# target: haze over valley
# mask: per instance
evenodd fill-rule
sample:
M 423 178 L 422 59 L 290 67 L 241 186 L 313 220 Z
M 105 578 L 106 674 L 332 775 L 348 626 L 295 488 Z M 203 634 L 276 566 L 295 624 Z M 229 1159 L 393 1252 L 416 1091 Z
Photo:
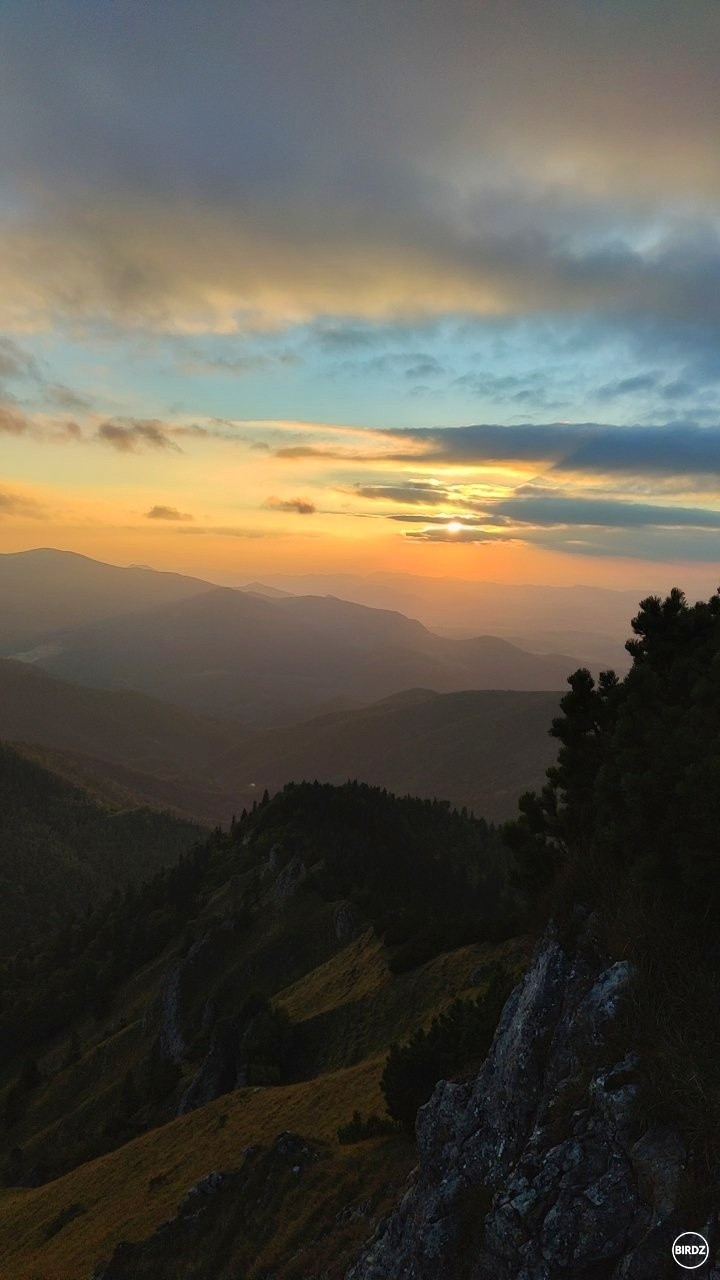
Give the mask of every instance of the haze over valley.
M 553 755 L 547 728 L 575 659 L 558 655 L 534 655 L 494 636 L 463 639 L 442 638 L 399 612 L 356 605 L 332 596 L 266 596 L 135 568 L 123 570 L 64 553 L 42 551 L 0 558 L 0 581 L 6 603 L 3 648 L 12 654 L 19 634 L 30 648 L 0 660 L 0 737 L 53 751 L 43 759 L 71 779 L 102 787 L 117 797 L 168 807 L 203 821 L 223 821 L 266 789 L 301 780 L 340 782 L 355 777 L 403 793 L 441 797 L 494 818 L 511 816 L 521 792 L 539 783 Z

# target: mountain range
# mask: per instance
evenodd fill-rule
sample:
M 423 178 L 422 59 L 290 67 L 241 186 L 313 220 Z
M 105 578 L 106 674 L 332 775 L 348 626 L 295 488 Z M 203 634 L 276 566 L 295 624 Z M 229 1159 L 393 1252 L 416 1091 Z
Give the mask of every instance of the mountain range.
M 381 571 L 368 574 L 269 574 L 263 582 L 254 581 L 245 588 L 275 596 L 278 592 L 318 595 L 330 594 L 373 608 L 394 608 L 419 620 L 436 633 L 467 638 L 482 632 L 496 635 L 534 653 L 572 652 L 605 666 L 628 667 L 624 644 L 629 631 L 629 621 L 644 590 L 619 590 L 586 585 L 526 584 Z
M 423 687 L 442 693 L 473 688 L 533 690 L 561 689 L 578 659 L 560 654 L 535 655 L 496 637 L 449 638 L 431 632 L 419 622 L 393 610 L 369 608 L 330 596 L 286 596 L 269 598 L 256 594 L 180 580 L 181 598 L 175 575 L 159 575 L 160 597 L 175 592 L 173 600 L 135 605 L 132 611 L 107 616 L 110 584 L 101 603 L 105 614 L 76 627 L 57 629 L 57 611 L 52 607 L 44 631 L 35 633 L 36 644 L 20 652 L 5 644 L 6 656 L 18 656 L 60 676 L 88 686 L 144 692 L 195 712 L 237 719 L 249 727 L 285 723 L 333 706 L 365 704 L 409 688 Z M 148 570 L 116 570 L 109 566 L 111 583 L 122 572 L 130 574 L 122 599 L 126 605 L 129 591 L 146 591 Z M 11 586 L 6 583 L 11 617 L 29 616 L 26 586 L 19 593 L 24 608 L 14 607 Z M 30 553 L 29 566 L 48 574 L 51 555 Z M 63 578 L 68 556 L 57 552 L 56 580 Z M 71 577 L 79 572 L 71 560 Z M 32 614 L 39 626 L 40 613 Z
M 208 584 L 181 574 L 159 573 L 146 567 L 120 567 L 103 563 L 75 553 L 39 547 L 25 552 L 0 554 L 0 599 L 3 603 L 0 618 L 0 649 L 5 655 L 38 644 L 47 636 L 57 631 L 178 599 L 186 599 L 207 589 Z
M 274 791 L 289 781 L 342 782 L 352 777 L 405 794 L 442 797 L 495 821 L 512 816 L 521 793 L 539 785 L 555 753 L 547 729 L 560 701 L 557 692 L 485 690 L 441 694 L 421 689 L 405 691 L 364 707 L 345 709 L 260 731 L 248 731 L 231 722 L 207 717 L 132 691 L 95 689 L 71 683 L 34 665 L 0 658 L 0 737 L 65 779 L 113 806 L 165 808 L 206 825 L 227 824 L 233 814 L 268 789 Z

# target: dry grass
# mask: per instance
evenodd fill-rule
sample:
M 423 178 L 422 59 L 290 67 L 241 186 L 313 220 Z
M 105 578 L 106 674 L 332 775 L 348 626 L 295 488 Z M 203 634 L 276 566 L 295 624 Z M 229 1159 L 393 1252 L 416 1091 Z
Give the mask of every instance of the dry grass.
M 347 1070 L 328 1074 L 309 1082 L 283 1087 L 243 1090 L 221 1098 L 203 1109 L 165 1125 L 41 1188 L 0 1192 L 0 1252 L 2 1280 L 83 1280 L 121 1239 L 142 1239 L 175 1213 L 179 1201 L 192 1185 L 211 1170 L 239 1167 L 244 1147 L 254 1142 L 269 1143 L 284 1130 L 296 1131 L 306 1138 L 335 1142 L 335 1133 L 352 1103 L 366 1111 L 383 1110 L 379 1082 L 384 1060 L 380 1056 Z M 69 1205 L 82 1205 L 85 1209 L 50 1240 L 45 1239 L 47 1230 Z M 355 1152 L 336 1148 L 332 1158 L 351 1169 Z M 413 1156 L 409 1150 L 406 1159 L 409 1168 Z
M 473 944 L 439 956 L 409 972 L 394 976 L 387 967 L 384 949 L 371 930 L 366 932 L 342 951 L 276 996 L 298 1028 L 315 1069 L 332 1070 L 385 1050 L 393 1041 L 406 1039 L 462 995 L 482 993 L 484 982 L 483 971 L 487 969 L 488 979 L 500 965 L 519 976 L 527 962 L 532 944 L 528 938 L 513 939 L 501 944 Z
M 527 961 L 531 941 L 517 938 L 497 946 L 478 943 L 438 957 L 410 972 L 395 976 L 388 970 L 382 943 L 368 930 L 277 994 L 302 1036 L 321 1046 L 313 1079 L 293 1085 L 238 1091 L 154 1130 L 40 1188 L 0 1191 L 0 1280 L 85 1280 L 120 1240 L 142 1240 L 173 1214 L 190 1187 L 213 1169 L 237 1169 L 249 1144 L 270 1144 L 285 1129 L 328 1145 L 329 1157 L 318 1165 L 303 1197 L 285 1206 L 274 1240 L 261 1246 L 256 1265 L 288 1280 L 301 1280 L 310 1266 L 335 1277 L 344 1249 L 355 1249 L 373 1226 L 363 1214 L 336 1225 L 338 1209 L 370 1197 L 374 1212 L 387 1212 L 415 1158 L 414 1147 L 402 1139 L 377 1140 L 343 1148 L 336 1141 L 337 1130 L 357 1109 L 366 1114 L 385 1112 L 379 1085 L 389 1042 L 408 1037 L 464 992 L 478 993 L 499 963 L 519 973 Z M 67 1045 L 59 1042 L 47 1057 L 48 1083 L 32 1103 L 34 1128 L 52 1141 L 52 1113 L 65 1115 L 65 1126 L 96 1118 L 104 1095 L 129 1067 L 135 1068 L 143 1051 L 142 1014 L 154 996 L 168 958 L 167 953 L 130 980 L 115 1007 L 129 1022 L 119 1029 L 111 1013 L 91 1049 L 83 1034 L 82 1059 L 70 1068 L 61 1066 Z M 259 949 L 251 932 L 230 962 L 240 967 L 250 954 L 272 973 L 287 950 L 287 938 L 306 934 L 306 917 L 313 905 L 300 897 Z M 317 936 L 309 953 L 328 953 L 328 940 Z

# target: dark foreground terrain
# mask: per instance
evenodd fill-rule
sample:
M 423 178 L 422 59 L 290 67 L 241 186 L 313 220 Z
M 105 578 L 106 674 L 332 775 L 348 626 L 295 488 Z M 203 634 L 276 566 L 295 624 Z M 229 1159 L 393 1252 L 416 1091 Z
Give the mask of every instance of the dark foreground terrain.
M 4 1189 L 0 1194 L 0 1249 L 8 1276 L 120 1280 L 314 1280 L 649 1280 L 676 1273 L 669 1246 L 679 1231 L 699 1230 L 710 1240 L 711 1264 L 697 1274 L 718 1277 L 720 1106 L 717 933 L 720 727 L 720 596 L 691 608 L 675 593 L 642 603 L 627 678 L 576 671 L 552 729 L 559 754 L 542 791 L 522 798 L 519 819 L 501 831 L 436 801 L 403 799 L 364 785 L 296 784 L 269 796 L 144 884 L 106 896 L 59 933 L 40 932 L 2 966 Z

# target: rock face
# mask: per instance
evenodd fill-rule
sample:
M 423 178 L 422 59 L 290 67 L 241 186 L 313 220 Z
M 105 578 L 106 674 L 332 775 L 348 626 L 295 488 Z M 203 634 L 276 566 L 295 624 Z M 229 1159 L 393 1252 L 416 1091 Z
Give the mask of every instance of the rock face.
M 182 962 L 176 961 L 170 967 L 164 977 L 159 1000 L 159 1024 L 158 1045 L 161 1058 L 174 1064 L 180 1064 L 185 1054 L 185 1043 L 179 1023 L 179 995 L 183 967 Z
M 351 902 L 346 901 L 339 904 L 334 911 L 333 922 L 334 935 L 336 940 L 345 942 L 356 936 L 360 929 L 362 922 L 360 912 Z
M 297 888 L 307 878 L 307 869 L 302 859 L 298 856 L 293 856 L 277 875 L 273 888 L 273 896 L 275 903 L 279 905 L 284 903 L 293 896 Z
M 347 1274 L 346 1280 L 601 1280 L 655 1280 L 680 1273 L 671 1256 L 671 1242 L 680 1231 L 702 1229 L 702 1224 L 682 1221 L 676 1211 L 676 1194 L 685 1153 L 677 1134 L 667 1128 L 638 1132 L 633 1116 L 639 1076 L 637 1060 L 625 1045 L 618 1045 L 617 1014 L 631 975 L 627 963 L 606 963 L 587 929 L 572 960 L 550 932 L 538 949 L 532 965 L 507 1002 L 489 1056 L 476 1078 L 465 1084 L 440 1083 L 417 1119 L 419 1164 L 413 1184 L 396 1211 L 384 1221 Z
M 242 1040 L 242 1026 L 238 1019 L 223 1019 L 214 1024 L 209 1051 L 196 1074 L 184 1092 L 177 1109 L 177 1114 L 182 1115 L 198 1108 L 246 1083 L 240 1055 Z

